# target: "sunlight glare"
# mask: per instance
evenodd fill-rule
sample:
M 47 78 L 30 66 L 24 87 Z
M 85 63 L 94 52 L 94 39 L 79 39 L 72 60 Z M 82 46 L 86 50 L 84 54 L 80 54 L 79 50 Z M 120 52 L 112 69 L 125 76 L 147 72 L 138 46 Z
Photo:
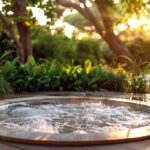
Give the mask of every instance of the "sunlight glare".
M 116 4 L 119 3 L 119 0 L 114 0 L 115 5 Z
M 74 30 L 75 32 L 75 27 L 71 25 L 67 24 L 69 23 L 64 23 L 65 27 L 65 35 L 71 38 L 73 34 Z
M 91 5 L 93 4 L 89 1 L 86 1 L 86 5 L 89 7 L 93 6 Z
M 62 28 L 65 30 L 63 30 L 66 36 L 71 38 L 73 34 L 73 32 L 77 29 L 75 27 L 67 23 L 63 22 L 63 20 L 59 19 L 61 20 L 57 20 L 54 25 L 51 26 L 51 29 L 55 30 L 56 29 Z M 53 33 L 55 33 L 54 31 Z
M 123 31 L 127 29 L 127 25 L 126 25 L 122 23 L 122 24 L 119 25 L 118 28 L 119 31 Z
M 130 29 L 135 29 L 139 27 L 141 23 L 140 22 L 138 19 L 134 18 L 129 18 L 128 21 L 128 25 L 132 28 Z
M 56 28 L 60 28 L 63 27 L 63 23 L 62 20 L 57 20 L 54 25 Z
M 131 30 L 138 29 L 138 28 L 143 26 L 143 30 L 144 28 L 145 30 L 149 28 L 150 28 L 150 19 L 149 19 L 142 15 L 141 15 L 138 19 L 136 15 L 134 15 L 130 18 L 129 18 L 127 22 L 130 27 Z
M 2 9 L 3 5 L 2 0 L 0 0 L 0 12 Z
M 150 9 L 150 4 L 148 4 L 147 3 L 146 8 Z
M 46 25 L 47 21 L 47 17 L 44 15 L 44 11 L 42 9 L 34 7 L 30 7 L 33 13 L 33 15 L 38 21 L 40 25 Z

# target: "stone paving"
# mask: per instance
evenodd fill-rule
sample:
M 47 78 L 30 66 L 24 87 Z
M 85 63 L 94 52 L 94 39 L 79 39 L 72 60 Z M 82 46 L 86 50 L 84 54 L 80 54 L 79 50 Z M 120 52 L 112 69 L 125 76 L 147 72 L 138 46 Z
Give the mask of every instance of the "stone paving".
M 8 142 L 4 141 L 0 141 L 0 150 L 150 150 L 150 140 L 144 140 L 146 141 L 135 142 L 119 144 L 108 145 L 92 146 L 72 146 L 74 147 L 68 146 L 69 147 L 63 146 L 45 146 L 37 145 L 21 144 Z

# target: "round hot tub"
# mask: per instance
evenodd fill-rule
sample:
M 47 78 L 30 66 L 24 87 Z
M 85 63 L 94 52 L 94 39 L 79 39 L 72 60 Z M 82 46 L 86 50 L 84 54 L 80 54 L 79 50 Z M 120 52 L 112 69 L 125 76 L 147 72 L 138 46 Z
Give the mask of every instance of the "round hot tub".
M 85 145 L 104 144 L 108 144 L 124 142 L 128 142 L 138 140 L 142 140 L 150 138 L 150 107 L 145 105 L 137 104 L 127 100 L 123 100 L 113 99 L 98 97 L 74 96 L 43 96 L 39 97 L 32 97 L 15 99 L 15 101 L 12 99 L 5 101 L 0 102 L 0 139 L 10 141 L 24 143 L 36 144 L 55 145 Z

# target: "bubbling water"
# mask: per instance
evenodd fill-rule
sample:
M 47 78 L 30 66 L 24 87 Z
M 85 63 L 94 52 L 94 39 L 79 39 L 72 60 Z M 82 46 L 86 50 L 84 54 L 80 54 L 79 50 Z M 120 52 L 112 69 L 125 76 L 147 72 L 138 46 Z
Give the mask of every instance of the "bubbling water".
M 79 134 L 98 133 L 114 131 L 120 130 L 128 128 L 135 128 L 145 126 L 150 124 L 150 111 L 143 111 L 135 110 L 130 106 L 117 106 L 106 104 L 101 101 L 94 102 L 90 102 L 82 101 L 77 103 L 61 102 L 49 101 L 49 102 L 41 104 L 32 105 L 24 103 L 12 104 L 8 105 L 0 106 L 0 127 L 5 127 L 15 129 L 13 128 L 18 128 L 29 131 L 38 132 L 43 132 L 55 134 L 70 133 Z

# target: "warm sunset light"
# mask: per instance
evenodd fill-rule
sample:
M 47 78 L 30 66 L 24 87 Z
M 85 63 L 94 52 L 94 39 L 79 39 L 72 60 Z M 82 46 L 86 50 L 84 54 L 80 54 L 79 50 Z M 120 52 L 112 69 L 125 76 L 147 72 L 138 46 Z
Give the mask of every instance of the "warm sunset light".
M 46 25 L 47 21 L 47 19 L 45 15 L 44 16 L 44 11 L 42 9 L 34 7 L 28 7 L 32 10 L 33 14 L 33 15 L 37 20 L 40 26 L 41 25 L 43 26 Z
M 142 16 L 141 14 L 141 16 L 137 18 L 136 14 L 135 16 L 134 14 L 132 17 L 128 19 L 127 23 L 129 26 L 131 30 L 137 29 L 141 27 L 143 27 L 144 30 L 150 29 L 150 19 L 145 17 L 146 16 Z
M 2 10 L 3 4 L 2 0 L 0 0 L 0 12 Z
M 128 150 L 150 150 L 150 16 L 150 0 L 0 0 L 0 150 L 23 149 L 45 150 L 46 148 L 50 150 L 58 149 L 71 150 Z

